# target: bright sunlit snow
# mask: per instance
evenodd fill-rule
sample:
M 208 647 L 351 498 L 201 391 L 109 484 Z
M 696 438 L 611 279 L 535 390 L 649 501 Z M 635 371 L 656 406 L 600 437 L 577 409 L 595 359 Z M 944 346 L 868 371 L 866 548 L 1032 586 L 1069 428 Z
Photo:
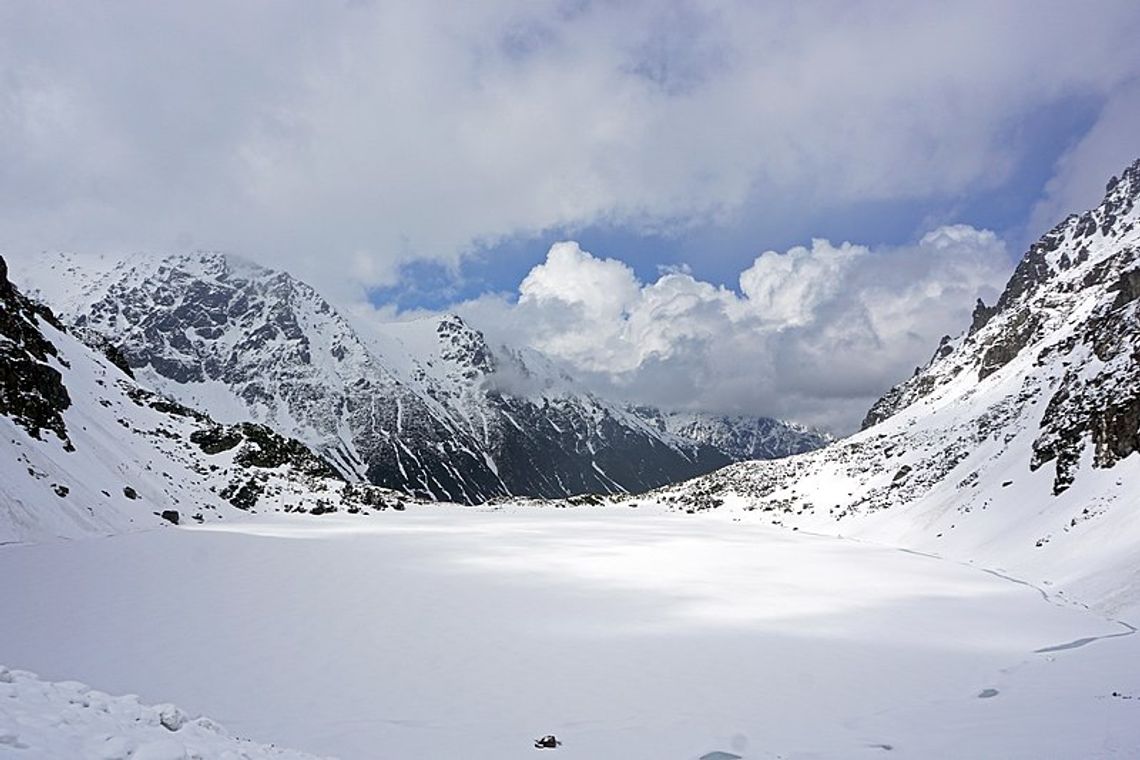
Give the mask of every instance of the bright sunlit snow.
M 346 758 L 534 758 L 533 739 L 551 733 L 563 742 L 551 758 L 696 758 L 719 751 L 749 758 L 1124 757 L 1140 737 L 1140 641 L 1127 627 L 1046 596 L 1041 590 L 966 565 L 853 541 L 761 527 L 720 515 L 660 515 L 641 510 L 465 509 L 442 507 L 368 517 L 268 517 L 251 522 L 142 532 L 101 539 L 2 548 L 0 649 L 10 666 L 37 671 L 44 679 L 80 679 L 110 693 L 138 693 L 145 702 L 173 702 L 191 714 L 203 713 L 227 726 L 235 736 Z

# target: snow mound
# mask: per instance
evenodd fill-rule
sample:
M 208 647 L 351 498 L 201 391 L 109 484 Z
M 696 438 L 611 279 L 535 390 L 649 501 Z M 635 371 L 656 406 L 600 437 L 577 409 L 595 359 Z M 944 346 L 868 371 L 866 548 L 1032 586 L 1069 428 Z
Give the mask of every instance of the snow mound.
M 40 680 L 35 674 L 0 666 L 0 754 L 15 753 L 16 757 L 85 758 L 104 760 L 193 760 L 199 758 L 218 758 L 222 760 L 303 760 L 314 756 L 232 737 L 219 725 L 205 717 L 192 718 L 172 704 L 143 705 L 135 695 L 111 696 L 74 681 L 53 682 Z

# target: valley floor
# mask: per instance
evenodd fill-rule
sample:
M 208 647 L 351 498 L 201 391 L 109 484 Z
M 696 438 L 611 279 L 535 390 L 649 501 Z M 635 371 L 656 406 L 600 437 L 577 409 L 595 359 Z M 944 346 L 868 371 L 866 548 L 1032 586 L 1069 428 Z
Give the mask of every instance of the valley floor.
M 236 736 L 342 758 L 531 758 L 534 738 L 554 733 L 563 743 L 552 758 L 696 758 L 718 751 L 749 758 L 1131 758 L 1140 744 L 1140 639 L 1125 626 L 1051 597 L 1038 589 L 973 567 L 885 547 L 762 527 L 721 515 L 652 514 L 638 509 L 439 508 L 369 516 L 270 516 L 235 524 L 161 529 L 106 538 L 0 548 L 0 661 L 53 680 L 80 679 L 107 693 L 137 693 L 145 703 L 168 702 L 219 721 Z

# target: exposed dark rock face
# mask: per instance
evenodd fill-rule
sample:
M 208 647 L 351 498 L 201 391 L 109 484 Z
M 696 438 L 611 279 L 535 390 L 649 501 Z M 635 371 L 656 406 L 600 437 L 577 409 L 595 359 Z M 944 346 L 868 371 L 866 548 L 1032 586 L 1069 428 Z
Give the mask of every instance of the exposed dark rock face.
M 978 372 L 978 379 L 981 380 L 999 370 L 1011 361 L 1036 337 L 1041 321 L 1029 308 L 1018 311 L 1006 320 L 1002 330 L 992 338 L 982 357 Z
M 972 314 L 972 322 L 967 334 L 971 335 L 975 333 L 987 324 L 992 317 L 998 312 L 997 306 L 987 307 L 980 297 L 976 303 L 975 308 Z
M 243 438 L 240 432 L 232 427 L 218 425 L 191 433 L 191 441 L 198 445 L 207 455 L 213 455 L 232 449 L 242 442 Z
M 247 511 L 252 510 L 257 504 L 265 489 L 263 483 L 255 477 L 235 479 L 231 484 L 221 491 L 220 495 L 231 503 L 236 508 Z
M 265 426 L 252 423 L 242 423 L 234 427 L 244 439 L 244 444 L 235 457 L 235 462 L 243 466 L 270 469 L 288 466 L 303 474 L 315 477 L 340 479 L 340 475 L 325 461 L 311 451 L 299 441 L 281 436 Z
M 38 325 L 41 321 L 58 327 L 59 323 L 48 309 L 23 296 L 9 281 L 6 262 L 0 257 L 0 413 L 11 418 L 35 438 L 41 438 L 43 430 L 49 431 L 70 446 L 62 414 L 72 403 L 59 371 L 48 363 L 49 357 L 58 358 L 57 348 L 44 336 Z
M 118 368 L 129 377 L 134 379 L 134 374 L 126 357 L 118 346 L 101 334 L 92 330 L 73 326 L 71 333 L 89 347 L 103 355 L 111 364 Z

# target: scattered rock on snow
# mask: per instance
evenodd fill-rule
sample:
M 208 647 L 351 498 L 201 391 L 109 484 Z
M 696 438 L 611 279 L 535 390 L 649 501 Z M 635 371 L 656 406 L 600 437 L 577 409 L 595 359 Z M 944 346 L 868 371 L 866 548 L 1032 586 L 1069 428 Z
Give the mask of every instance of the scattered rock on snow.
M 174 705 L 170 704 L 156 705 L 154 709 L 158 712 L 161 725 L 169 731 L 177 731 L 183 727 L 187 721 L 187 715 L 180 709 Z
M 554 749 L 561 745 L 561 741 L 557 740 L 554 735 L 547 735 L 533 741 L 536 749 Z

